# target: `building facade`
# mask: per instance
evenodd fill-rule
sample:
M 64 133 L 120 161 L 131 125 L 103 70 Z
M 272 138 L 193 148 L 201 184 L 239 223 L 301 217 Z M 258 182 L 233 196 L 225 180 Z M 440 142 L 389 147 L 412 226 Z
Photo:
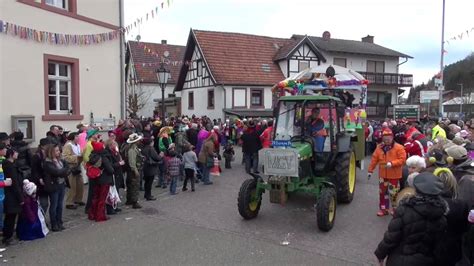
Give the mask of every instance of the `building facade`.
M 155 112 L 160 116 L 162 101 L 162 89 L 159 84 L 156 74 L 157 69 L 162 66 L 170 72 L 170 76 L 164 91 L 165 105 L 165 111 L 167 116 L 175 116 L 181 114 L 181 103 L 180 92 L 174 91 L 179 71 L 184 63 L 183 58 L 185 47 L 177 45 L 169 45 L 165 39 L 160 43 L 154 43 L 131 41 L 127 42 L 126 61 L 126 88 L 128 97 L 135 94 L 138 98 L 139 109 L 136 115 L 139 117 L 152 117 Z M 134 113 L 130 107 L 130 102 L 128 102 L 128 115 Z
M 123 114 L 124 101 L 121 81 L 124 76 L 121 60 L 121 37 L 100 43 L 88 45 L 66 45 L 37 42 L 7 34 L 0 34 L 1 59 L 0 64 L 0 130 L 8 132 L 22 130 L 28 140 L 36 142 L 45 135 L 51 124 L 60 125 L 67 130 L 76 130 L 76 125 L 81 122 L 88 123 L 102 121 L 113 121 L 120 118 Z M 70 0 L 66 1 L 44 0 L 5 0 L 0 2 L 1 19 L 5 21 L 33 29 L 64 34 L 98 34 L 119 30 L 122 20 L 122 1 L 102 1 L 98 2 Z
M 397 104 L 398 95 L 403 87 L 410 87 L 412 83 L 412 74 L 399 74 L 398 67 L 412 57 L 376 44 L 372 35 L 365 37 L 360 41 L 332 39 L 329 32 L 325 32 L 322 37 L 294 35 L 289 39 L 234 33 L 191 30 L 188 41 L 184 58 L 191 61 L 191 65 L 182 67 L 175 91 L 182 91 L 182 113 L 186 115 L 208 115 L 214 118 L 223 118 L 229 115 L 246 116 L 271 116 L 272 104 L 271 87 L 276 83 L 307 68 L 326 63 L 350 68 L 364 75 L 369 80 L 367 116 L 374 118 L 392 115 L 392 105 Z M 400 63 L 401 59 L 407 59 Z

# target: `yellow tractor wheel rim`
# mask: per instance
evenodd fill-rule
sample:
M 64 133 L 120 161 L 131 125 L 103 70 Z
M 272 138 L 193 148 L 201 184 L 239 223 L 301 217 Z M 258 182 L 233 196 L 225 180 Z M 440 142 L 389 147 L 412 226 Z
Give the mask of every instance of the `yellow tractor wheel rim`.
M 252 211 L 256 211 L 258 204 L 258 202 L 256 194 L 256 190 L 253 190 L 250 194 L 250 198 L 249 209 Z
M 334 197 L 332 197 L 329 205 L 329 210 L 328 214 L 329 222 L 332 223 L 334 219 L 335 215 L 335 211 L 336 203 Z
M 355 155 L 352 151 L 350 158 L 349 171 L 349 191 L 351 194 L 353 193 L 355 189 L 356 177 L 356 164 Z

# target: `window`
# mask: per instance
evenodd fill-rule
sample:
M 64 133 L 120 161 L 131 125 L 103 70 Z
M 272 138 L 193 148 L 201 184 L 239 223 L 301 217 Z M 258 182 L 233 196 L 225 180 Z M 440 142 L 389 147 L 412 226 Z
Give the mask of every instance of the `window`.
M 49 108 L 50 113 L 55 114 L 67 114 L 71 108 L 71 65 L 67 64 L 52 62 L 50 61 L 48 64 L 48 86 Z
M 367 72 L 376 73 L 383 73 L 385 72 L 384 65 L 384 61 L 376 61 L 368 60 L 367 63 Z
M 11 116 L 12 122 L 12 132 L 19 131 L 21 131 L 24 135 L 24 140 L 28 142 L 36 141 L 35 140 L 35 117 L 33 116 L 27 115 L 23 115 L 17 116 L 13 115 Z
M 188 95 L 188 109 L 194 109 L 194 92 L 189 92 Z
M 309 61 L 299 61 L 298 64 L 299 72 L 304 70 L 308 68 L 309 68 Z
M 251 97 L 250 101 L 251 107 L 262 107 L 264 106 L 263 101 L 263 89 L 252 89 L 251 92 Z
M 63 57 L 51 55 L 44 55 L 45 81 L 45 114 L 42 118 L 45 120 L 82 120 L 83 117 L 80 115 L 79 92 L 79 60 L 77 59 Z
M 247 108 L 247 89 L 245 88 L 233 88 L 232 91 L 232 108 Z
M 208 109 L 214 109 L 215 105 L 215 102 L 214 91 L 215 90 L 212 89 L 208 90 L 207 98 L 208 102 Z
M 68 10 L 68 0 L 45 0 L 45 3 L 48 5 L 63 9 Z
M 343 67 L 347 67 L 347 62 L 346 58 L 334 58 L 334 65 L 335 65 Z
M 200 77 L 202 76 L 203 69 L 202 68 L 202 62 L 201 60 L 197 60 L 197 76 Z
M 391 105 L 391 95 L 390 93 L 382 92 L 368 92 L 367 97 L 367 104 L 370 106 L 387 106 Z

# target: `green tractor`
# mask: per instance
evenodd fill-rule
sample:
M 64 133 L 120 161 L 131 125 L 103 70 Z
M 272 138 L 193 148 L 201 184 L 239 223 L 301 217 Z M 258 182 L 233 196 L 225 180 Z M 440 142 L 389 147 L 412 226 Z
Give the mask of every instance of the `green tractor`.
M 250 174 L 254 177 L 243 182 L 238 195 L 238 209 L 241 216 L 245 219 L 252 219 L 257 217 L 261 204 L 263 194 L 268 190 L 271 203 L 285 204 L 289 195 L 300 192 L 312 194 L 316 200 L 316 218 L 319 229 L 323 231 L 330 231 L 335 221 L 337 203 L 350 203 L 354 197 L 356 182 L 356 168 L 362 166 L 365 150 L 365 139 L 363 126 L 357 121 L 351 121 L 349 113 L 350 109 L 345 106 L 337 96 L 321 95 L 306 95 L 284 96 L 280 98 L 277 106 L 274 111 L 275 119 L 272 148 L 260 150 L 259 159 L 264 171 L 264 175 Z

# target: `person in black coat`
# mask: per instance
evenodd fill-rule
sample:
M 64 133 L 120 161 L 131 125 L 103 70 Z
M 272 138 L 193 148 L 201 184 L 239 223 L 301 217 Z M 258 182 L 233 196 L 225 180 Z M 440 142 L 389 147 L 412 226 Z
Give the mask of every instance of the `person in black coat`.
M 2 243 L 6 245 L 10 245 L 14 243 L 13 235 L 17 216 L 21 213 L 22 209 L 23 202 L 22 185 L 22 181 L 17 170 L 17 168 L 14 163 L 18 156 L 18 153 L 12 149 L 8 149 L 6 155 L 6 159 L 2 165 L 4 173 L 5 178 L 10 178 L 12 182 L 11 186 L 5 187 L 4 192 L 5 192 L 4 207 L 4 217 L 3 238 Z
M 145 191 L 144 196 L 147 201 L 152 201 L 157 199 L 151 195 L 151 191 L 153 182 L 155 177 L 158 173 L 160 164 L 163 164 L 163 158 L 158 154 L 154 148 L 154 143 L 153 139 L 149 138 L 143 138 L 142 142 L 144 146 L 141 152 L 144 157 L 144 163 L 143 172 L 145 184 L 144 185 L 144 189 Z
M 469 223 L 466 218 L 469 214 L 469 207 L 467 202 L 463 200 L 455 198 L 457 190 L 457 183 L 456 179 L 449 169 L 445 168 L 438 168 L 434 172 L 444 184 L 444 190 L 441 195 L 443 199 L 448 203 L 449 210 L 446 216 L 447 220 L 447 230 L 440 249 L 440 255 L 437 259 L 436 263 L 440 266 L 453 266 L 462 259 L 462 240 L 463 236 L 469 229 Z
M 44 213 L 48 212 L 49 202 L 49 197 L 48 193 L 44 189 L 44 181 L 43 162 L 47 156 L 45 151 L 48 144 L 51 144 L 47 138 L 40 139 L 40 143 L 36 152 L 32 157 L 31 166 L 31 181 L 37 185 L 37 194 L 39 199 L 40 205 Z
M 16 165 L 19 171 L 19 173 L 22 179 L 30 179 L 31 177 L 31 169 L 32 155 L 30 151 L 29 144 L 23 140 L 25 135 L 21 132 L 14 132 L 13 135 L 13 140 L 11 143 L 12 148 L 16 150 L 18 153 L 18 158 L 15 162 Z
M 69 170 L 68 165 L 65 161 L 61 159 L 61 152 L 58 144 L 49 144 L 46 148 L 46 158 L 43 163 L 43 171 L 44 175 L 43 177 L 44 191 L 49 194 L 50 204 L 49 212 L 52 230 L 55 232 L 64 230 L 62 217 L 64 201 L 65 191 L 68 180 Z
M 399 206 L 396 210 L 383 239 L 375 250 L 375 254 L 381 266 L 387 257 L 386 266 L 429 266 L 434 265 L 439 253 L 438 248 L 443 240 L 445 230 L 447 229 L 447 221 L 445 215 L 448 208 L 447 203 L 439 196 L 442 192 L 444 188 L 443 183 L 434 174 L 427 172 L 422 172 L 414 178 L 413 184 L 416 190 L 416 195 L 400 202 Z
M 199 132 L 197 128 L 197 124 L 193 123 L 191 127 L 186 132 L 187 139 L 190 144 L 194 146 L 196 146 L 198 141 L 198 132 Z
M 111 157 L 105 149 L 103 142 L 92 142 L 93 150 L 90 157 L 89 164 L 98 166 L 100 168 L 101 172 L 100 176 L 96 178 L 92 197 L 91 206 L 89 210 L 88 215 L 89 220 L 95 220 L 96 222 L 100 222 L 108 220 L 108 217 L 106 217 L 106 201 L 110 186 L 113 182 L 114 169 L 112 164 Z
M 251 121 L 250 121 L 247 128 L 241 138 L 242 142 L 242 149 L 245 165 L 246 173 L 250 173 L 252 167 L 254 173 L 258 173 L 258 152 L 262 147 L 261 141 L 258 134 L 256 132 L 255 128 L 255 124 Z
M 113 182 L 112 186 L 115 186 L 118 194 L 120 188 L 124 189 L 125 187 L 123 168 L 125 164 L 125 162 L 122 158 L 119 151 L 118 144 L 116 141 L 109 139 L 106 143 L 106 147 L 107 157 L 111 162 L 113 167 L 114 173 L 113 177 Z M 122 210 L 118 206 L 114 207 L 108 204 L 106 206 L 108 215 L 113 215 Z

